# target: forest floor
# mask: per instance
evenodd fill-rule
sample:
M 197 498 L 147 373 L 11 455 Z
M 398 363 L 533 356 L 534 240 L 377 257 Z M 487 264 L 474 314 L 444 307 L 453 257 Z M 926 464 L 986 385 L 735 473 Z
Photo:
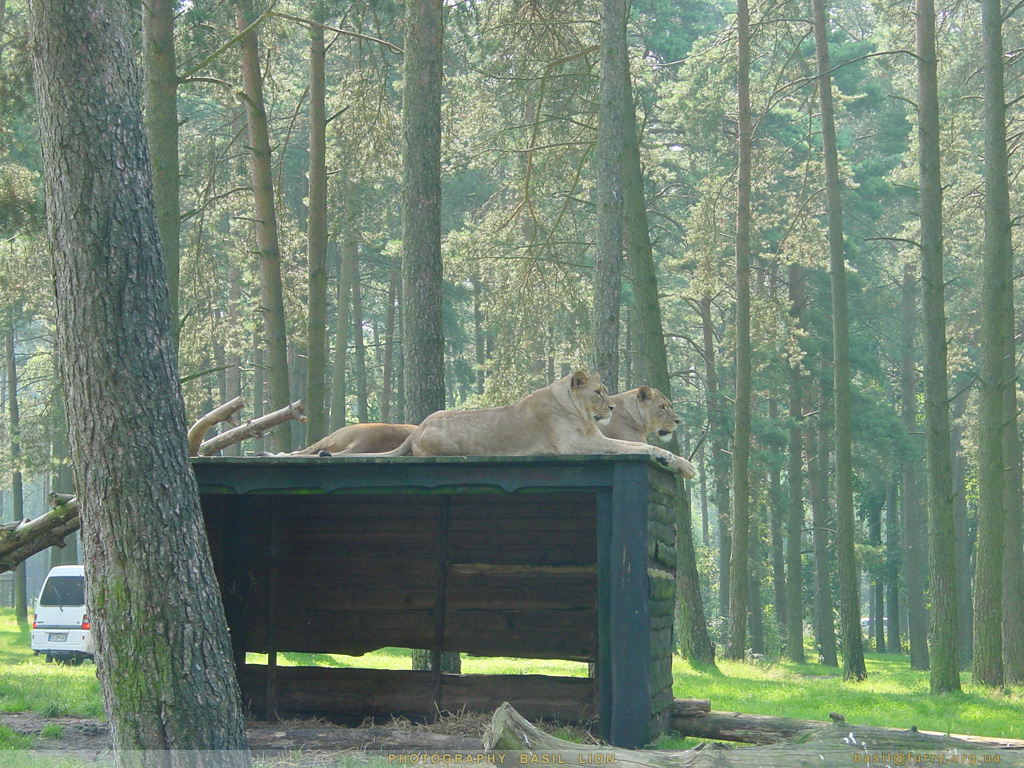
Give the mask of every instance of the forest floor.
M 404 720 L 396 720 L 384 725 L 369 725 L 352 728 L 317 720 L 297 720 L 270 722 L 251 720 L 247 722 L 247 733 L 255 765 L 261 768 L 325 768 L 337 766 L 387 766 L 399 753 L 434 752 L 472 754 L 482 751 L 482 737 L 491 715 L 446 716 L 433 724 L 417 724 Z M 100 719 L 68 716 L 47 717 L 34 712 L 0 713 L 0 768 L 102 768 L 113 763 L 111 734 L 108 725 Z

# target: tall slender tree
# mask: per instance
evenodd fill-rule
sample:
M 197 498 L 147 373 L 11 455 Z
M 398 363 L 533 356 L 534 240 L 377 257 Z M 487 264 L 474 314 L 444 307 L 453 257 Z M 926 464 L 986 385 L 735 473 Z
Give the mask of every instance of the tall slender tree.
M 750 480 L 751 398 L 750 279 L 750 225 L 751 165 L 753 134 L 750 99 L 750 17 L 746 0 L 737 0 L 738 65 L 737 69 L 739 130 L 738 137 L 736 243 L 735 248 L 736 292 L 736 387 L 733 450 L 733 493 L 732 546 L 730 568 L 729 633 L 726 649 L 727 658 L 738 660 L 745 659 L 749 577 L 749 542 L 751 518 Z
M 56 302 L 56 348 L 67 401 L 71 453 L 80 508 L 87 595 L 97 646 L 97 669 L 119 765 L 249 766 L 250 759 L 225 619 L 186 446 L 186 424 L 172 337 L 172 317 L 153 197 L 151 169 L 142 114 L 140 75 L 135 65 L 129 3 L 118 0 L 32 0 L 31 9 L 34 72 Z M 124 413 L 147 414 L 124 427 Z
M 805 514 L 802 475 L 803 466 L 801 433 L 802 411 L 802 382 L 798 360 L 790 360 L 789 365 L 789 417 L 790 421 L 788 451 L 788 510 L 786 528 L 786 582 L 787 604 L 786 627 L 787 656 L 792 661 L 802 664 L 805 660 L 803 633 L 802 563 L 803 533 Z M 804 271 L 799 265 L 791 264 L 788 269 L 788 285 L 791 321 L 799 327 L 805 302 Z
M 853 494 L 850 344 L 841 191 L 832 92 L 832 80 L 824 0 L 812 0 L 813 20 L 821 118 L 822 145 L 824 158 L 832 305 L 834 405 L 835 413 L 835 485 L 837 526 L 836 544 L 841 630 L 844 666 L 844 679 L 863 680 L 867 675 L 863 653 L 857 567 L 855 557 L 855 524 Z
M 939 104 L 935 34 L 935 10 L 933 0 L 918 0 L 916 7 L 917 31 L 919 174 L 921 233 L 921 268 L 924 354 L 926 455 L 929 528 L 929 562 L 931 610 L 930 686 L 933 694 L 960 690 L 958 649 L 957 580 L 954 552 L 955 536 L 953 510 L 952 469 L 949 447 L 949 421 L 946 325 L 943 268 L 942 194 L 940 168 Z
M 981 365 L 979 371 L 980 408 L 978 529 L 974 597 L 974 639 L 973 680 L 988 686 L 1001 686 L 1004 682 L 1002 631 L 1003 615 L 1002 594 L 1003 546 L 1006 510 L 1004 488 L 1007 460 L 1005 455 L 1006 403 L 1008 356 L 1012 359 L 1012 311 L 1012 252 L 1006 135 L 1006 118 L 1001 5 L 999 0 L 982 0 L 982 61 L 984 76 L 984 106 L 985 168 L 983 274 L 981 304 Z
M 619 332 L 623 246 L 623 160 L 625 148 L 624 105 L 631 96 L 627 91 L 628 71 L 626 32 L 626 0 L 603 0 L 601 7 L 601 62 L 596 159 L 597 238 L 595 251 L 593 289 L 593 337 L 595 370 L 611 392 L 618 392 L 619 362 Z
M 927 640 L 928 624 L 925 595 L 926 581 L 927 518 L 921 512 L 918 488 L 918 468 L 920 457 L 916 449 L 904 458 L 902 477 L 903 536 L 904 542 L 903 572 L 906 585 L 908 630 L 911 668 L 921 670 L 929 669 L 929 657 Z M 905 430 L 912 435 L 917 431 L 917 374 L 915 362 L 915 346 L 918 324 L 916 271 L 913 263 L 908 262 L 904 267 L 902 283 L 900 343 L 901 417 Z M 890 621 L 899 616 L 890 615 Z
M 164 251 L 172 313 L 175 324 L 175 339 L 178 331 L 181 215 L 180 204 L 179 134 L 177 103 L 178 77 L 174 33 L 174 18 L 178 0 L 153 0 L 142 5 L 143 39 L 145 68 L 146 124 L 154 175 L 154 193 L 161 239 Z
M 272 409 L 284 408 L 290 401 L 290 392 L 286 329 L 281 271 L 281 260 L 272 170 L 272 159 L 257 30 L 253 25 L 255 19 L 252 0 L 238 0 L 235 6 L 238 33 L 247 32 L 240 39 L 245 106 L 247 118 L 252 181 L 255 206 L 255 230 L 259 264 L 267 375 Z M 288 452 L 291 448 L 291 430 L 280 427 L 272 432 L 272 441 L 275 452 Z
M 327 259 L 328 247 L 327 214 L 326 122 L 325 92 L 325 44 L 322 23 L 325 17 L 323 1 L 317 0 L 312 7 L 312 23 L 309 28 L 309 183 L 307 233 L 308 294 L 307 341 L 307 391 L 306 404 L 307 426 L 306 443 L 311 444 L 327 434 L 326 399 L 327 340 Z

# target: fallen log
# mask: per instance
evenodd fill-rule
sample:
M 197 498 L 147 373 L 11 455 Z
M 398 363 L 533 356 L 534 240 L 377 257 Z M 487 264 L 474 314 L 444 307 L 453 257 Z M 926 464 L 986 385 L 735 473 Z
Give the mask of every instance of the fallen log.
M 0 528 L 0 573 L 10 571 L 27 558 L 52 546 L 63 546 L 65 538 L 80 527 L 77 498 L 51 493 L 51 504 L 54 508 L 39 517 L 6 524 Z
M 284 750 L 289 751 L 327 750 L 367 750 L 394 752 L 480 752 L 483 748 L 481 738 L 471 738 L 428 732 L 418 728 L 316 728 L 283 726 L 278 728 L 249 729 L 247 738 L 250 750 L 257 752 Z
M 767 745 L 790 741 L 799 741 L 829 726 L 828 722 L 733 712 L 706 710 L 702 713 L 696 710 L 690 700 L 674 700 L 672 708 L 670 729 L 681 736 L 734 742 L 757 745 Z M 1024 750 L 1024 741 L 1020 740 L 952 734 L 953 738 L 966 742 L 975 748 Z M 880 743 L 886 739 L 885 734 L 901 734 L 906 732 L 898 729 L 874 728 L 867 726 L 857 726 L 864 733 L 876 731 L 875 739 Z M 832 723 L 841 726 L 845 723 L 843 716 L 832 713 Z M 925 735 L 938 736 L 945 735 L 932 731 L 919 731 Z M 910 732 L 918 731 L 913 725 Z
M 833 722 L 794 741 L 754 747 L 730 747 L 708 742 L 692 749 L 671 751 L 653 750 L 626 750 L 617 748 L 574 744 L 542 732 L 519 715 L 509 704 L 505 703 L 495 713 L 484 737 L 484 748 L 494 751 L 512 751 L 528 753 L 518 759 L 516 764 L 605 765 L 613 763 L 646 768 L 824 768 L 853 765 L 857 763 L 891 765 L 962 762 L 972 764 L 994 763 L 1017 766 L 1024 765 L 1024 756 L 1008 750 L 978 749 L 973 745 L 953 738 L 910 731 L 862 727 L 841 722 Z
M 296 419 L 300 421 L 306 421 L 305 408 L 302 401 L 296 401 L 285 407 L 269 414 L 249 421 L 242 425 L 234 428 L 201 443 L 196 454 L 200 456 L 211 456 L 228 446 L 248 438 L 260 435 L 267 430 L 287 420 Z

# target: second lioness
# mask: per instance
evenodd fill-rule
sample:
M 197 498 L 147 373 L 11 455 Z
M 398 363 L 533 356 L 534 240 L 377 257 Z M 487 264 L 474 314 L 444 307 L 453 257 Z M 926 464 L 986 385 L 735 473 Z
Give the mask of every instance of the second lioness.
M 439 411 L 426 418 L 397 449 L 378 455 L 389 456 L 470 456 L 493 455 L 516 456 L 553 454 L 560 455 L 601 454 L 646 454 L 689 478 L 695 476 L 695 469 L 689 461 L 664 449 L 641 442 L 606 437 L 599 430 L 599 425 L 610 421 L 615 406 L 598 376 L 578 371 L 528 395 L 519 402 L 504 407 L 459 411 Z
M 610 396 L 614 408 L 610 422 L 598 426 L 600 430 L 606 437 L 627 441 L 644 442 L 649 434 L 654 434 L 663 439 L 672 434 L 681 421 L 668 399 L 657 389 L 645 385 L 635 389 Z

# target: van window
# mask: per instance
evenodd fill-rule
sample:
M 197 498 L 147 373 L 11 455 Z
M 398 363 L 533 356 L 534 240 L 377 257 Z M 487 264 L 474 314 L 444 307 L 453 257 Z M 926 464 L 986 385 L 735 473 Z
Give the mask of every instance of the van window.
M 39 599 L 39 606 L 85 606 L 84 585 L 84 579 L 80 576 L 51 576 L 46 582 Z

